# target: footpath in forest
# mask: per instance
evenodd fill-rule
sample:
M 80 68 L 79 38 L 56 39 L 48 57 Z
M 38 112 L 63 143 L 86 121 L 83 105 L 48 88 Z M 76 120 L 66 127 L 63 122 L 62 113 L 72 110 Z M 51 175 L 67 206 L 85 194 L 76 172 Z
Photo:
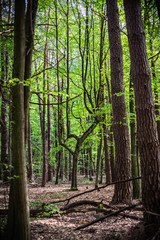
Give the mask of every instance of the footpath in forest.
M 123 209 L 127 207 L 126 205 L 110 205 L 113 194 L 113 186 L 111 186 L 90 192 L 89 191 L 94 188 L 94 183 L 89 182 L 79 183 L 78 191 L 70 191 L 70 183 L 60 183 L 56 185 L 53 183 L 48 183 L 46 187 L 41 188 L 40 182 L 29 183 L 29 191 L 31 214 L 31 240 L 39 240 L 43 239 L 50 240 L 50 239 L 57 240 L 88 239 L 86 240 L 93 239 L 122 240 L 133 239 L 146 239 L 141 237 L 139 238 L 139 234 L 142 230 L 142 205 L 137 205 L 140 201 L 140 199 L 133 201 L 133 206 L 131 209 L 124 211 Z M 4 209 L 7 208 L 8 196 L 9 189 L 1 183 L 0 188 L 0 209 Z M 87 191 L 88 192 L 74 198 L 71 197 Z M 86 228 L 87 223 L 91 223 L 92 224 Z M 70 201 L 63 201 L 70 198 Z M 1 222 L 5 221 L 3 217 Z M 114 212 L 118 212 L 116 216 Z M 110 215 L 106 219 L 106 215 Z M 77 229 L 82 226 L 82 229 Z

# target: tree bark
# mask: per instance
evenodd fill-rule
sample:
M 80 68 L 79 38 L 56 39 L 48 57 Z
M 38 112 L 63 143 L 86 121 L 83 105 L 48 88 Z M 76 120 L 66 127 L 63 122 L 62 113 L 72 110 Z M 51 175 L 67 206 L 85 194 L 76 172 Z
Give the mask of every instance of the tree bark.
M 131 175 L 130 150 L 129 131 L 126 119 L 127 116 L 126 111 L 126 107 L 124 94 L 123 71 L 123 56 L 121 42 L 120 34 L 119 17 L 118 13 L 117 0 L 107 0 L 108 27 L 109 36 L 110 54 L 111 76 L 112 103 L 113 113 L 113 125 L 114 123 L 113 129 L 115 145 L 115 152 L 116 156 L 115 163 L 115 171 L 116 180 L 126 179 L 130 178 Z M 115 186 L 113 200 L 112 198 L 112 203 L 120 203 L 122 202 L 127 203 L 131 203 L 132 199 L 131 194 L 131 183 L 124 183 L 122 184 L 118 184 Z
M 137 120 L 137 125 L 138 139 L 140 155 L 141 162 L 142 184 L 142 202 L 145 210 L 144 214 L 144 218 L 145 222 L 153 224 L 160 224 L 160 217 L 156 216 L 156 214 L 151 214 L 146 212 L 151 212 L 160 214 L 160 204 L 159 206 L 160 198 L 160 148 L 156 126 L 155 113 L 152 93 L 151 78 L 146 48 L 144 27 L 143 26 L 141 11 L 141 1 L 139 0 L 130 1 L 124 0 L 124 4 L 127 27 L 129 44 L 131 63 L 132 76 L 134 88 L 135 100 L 135 104 Z
M 15 34 L 14 39 L 14 58 L 13 75 L 13 79 L 15 79 L 15 86 L 12 86 L 12 122 L 13 120 L 12 129 L 12 150 L 13 154 L 12 163 L 13 167 L 12 172 L 12 176 L 10 188 L 9 209 L 7 227 L 7 240 L 30 240 L 29 221 L 29 212 L 27 182 L 26 170 L 25 151 L 25 121 L 24 108 L 24 89 L 23 82 L 24 78 L 25 60 L 25 1 L 23 0 L 21 1 L 15 0 L 15 26 L 14 30 Z

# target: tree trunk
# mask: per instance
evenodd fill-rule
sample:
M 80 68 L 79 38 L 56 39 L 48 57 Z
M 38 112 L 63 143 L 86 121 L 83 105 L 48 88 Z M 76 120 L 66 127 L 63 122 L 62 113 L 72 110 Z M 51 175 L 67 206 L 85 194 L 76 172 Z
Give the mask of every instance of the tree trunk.
M 25 72 L 24 79 L 26 80 L 24 88 L 24 102 L 25 120 L 25 141 L 27 141 L 28 129 L 28 119 L 29 109 L 30 91 L 30 86 L 31 72 L 32 58 L 32 54 L 34 46 L 34 34 L 36 18 L 37 11 L 38 5 L 38 0 L 28 0 L 26 16 L 25 24 L 26 36 L 26 47 L 25 66 Z
M 29 221 L 29 206 L 27 184 L 26 168 L 25 153 L 25 130 L 24 97 L 24 89 L 23 82 L 24 78 L 25 60 L 25 1 L 23 0 L 21 1 L 15 0 L 15 24 L 14 33 L 15 31 L 14 40 L 14 58 L 13 75 L 13 79 L 15 79 L 15 86 L 12 86 L 12 119 L 13 123 L 12 128 L 12 146 L 13 156 L 12 163 L 13 167 L 12 172 L 12 176 L 10 188 L 9 209 L 8 217 L 7 230 L 7 240 L 30 240 Z
M 116 157 L 115 168 L 116 180 L 119 181 L 123 179 L 129 179 L 131 176 L 130 149 L 129 132 L 128 125 L 126 119 L 127 116 L 126 111 L 125 99 L 124 95 L 123 72 L 123 56 L 121 42 L 120 34 L 119 17 L 118 13 L 117 0 L 107 0 L 108 25 L 109 38 L 110 52 L 111 76 L 112 103 L 113 113 L 113 122 L 114 126 L 113 130 L 115 143 L 115 151 Z M 131 203 L 132 199 L 131 194 L 131 182 L 119 184 L 115 184 L 114 195 L 111 203 Z
M 110 168 L 109 153 L 108 144 L 107 129 L 106 124 L 103 124 L 103 137 L 104 145 L 105 161 L 105 170 L 106 180 L 106 184 L 111 182 L 111 177 Z
M 92 178 L 94 174 L 93 167 L 92 154 L 92 145 L 88 148 L 89 162 L 89 180 L 91 181 L 94 179 Z
M 73 161 L 72 174 L 71 189 L 74 190 L 78 190 L 77 185 L 77 174 L 78 162 L 78 158 L 79 152 L 77 149 L 73 155 Z
M 48 132 L 48 161 L 47 159 L 48 163 L 48 176 L 47 180 L 50 181 L 52 180 L 52 172 L 51 157 L 51 116 L 50 101 L 50 94 L 48 95 L 47 104 L 48 104 L 47 109 L 47 118 L 48 122 L 47 120 Z M 47 76 L 47 91 L 50 92 L 50 88 L 49 79 Z
M 98 188 L 98 183 L 99 173 L 101 162 L 101 157 L 102 143 L 102 135 L 101 130 L 99 134 L 100 135 L 98 135 L 100 139 L 99 142 L 98 148 L 97 151 L 97 157 L 96 172 L 96 177 L 95 184 L 95 188 Z
M 139 164 L 138 163 L 136 153 L 137 155 L 137 150 L 136 142 L 137 144 L 136 137 L 137 139 L 136 128 L 136 122 L 135 124 L 136 118 L 135 113 L 135 109 L 134 104 L 135 106 L 134 99 L 134 94 L 132 88 L 133 88 L 133 84 L 131 76 L 130 77 L 130 98 L 129 102 L 131 119 L 130 120 L 130 127 L 131 145 L 131 163 L 132 173 L 132 177 L 135 178 L 139 176 L 138 173 Z M 140 196 L 140 180 L 137 180 L 133 181 L 133 198 L 139 198 Z
M 1 50 L 0 48 L 1 54 L 1 88 L 0 86 L 1 93 L 3 93 L 2 97 L 1 108 L 1 155 L 2 177 L 3 182 L 8 181 L 9 171 L 8 165 L 9 167 L 8 150 L 7 129 L 7 103 L 5 99 L 7 96 L 8 95 L 6 90 L 4 86 L 7 82 L 8 74 L 7 68 L 8 70 L 7 54 L 7 50 L 5 47 L 5 40 L 3 36 L 2 34 L 1 37 Z M 3 18 L 3 4 L 1 0 L 0 2 L 0 24 L 2 24 Z M 1 26 L 0 28 L 1 30 Z
M 46 99 L 45 95 L 46 89 L 46 74 L 45 70 L 47 66 L 47 62 L 46 58 L 48 49 L 47 40 L 46 38 L 46 42 L 44 52 L 44 63 L 43 80 L 43 103 L 42 120 L 42 137 L 43 153 L 43 165 L 42 182 L 42 187 L 45 187 L 47 180 L 47 150 L 46 133 Z
M 113 122 L 110 129 L 109 139 L 110 141 L 109 153 L 110 157 L 110 161 L 111 171 L 112 182 L 115 181 L 116 181 L 115 170 L 115 155 L 114 144 L 113 129 Z
M 136 109 L 137 123 L 138 141 L 140 154 L 141 164 L 142 186 L 142 201 L 144 208 L 144 219 L 146 223 L 153 224 L 160 224 L 160 216 L 159 218 L 160 211 L 160 148 L 156 126 L 155 113 L 152 93 L 151 78 L 146 48 L 145 38 L 145 34 L 143 24 L 141 12 L 141 1 L 139 0 L 130 1 L 124 0 L 124 4 L 126 19 L 128 35 L 131 63 L 132 76 L 135 96 L 135 107 Z
M 32 182 L 34 181 L 33 169 L 33 165 L 32 152 L 31 136 L 31 129 L 30 116 L 30 112 L 29 110 L 28 119 L 28 161 L 29 165 L 28 174 L 29 181 Z

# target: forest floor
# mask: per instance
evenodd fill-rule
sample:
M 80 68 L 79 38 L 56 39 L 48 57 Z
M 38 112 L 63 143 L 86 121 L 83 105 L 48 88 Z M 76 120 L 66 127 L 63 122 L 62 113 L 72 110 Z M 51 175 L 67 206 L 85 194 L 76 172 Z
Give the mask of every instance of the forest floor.
M 135 240 L 148 239 L 138 234 L 142 232 L 143 225 L 140 220 L 130 218 L 126 215 L 142 218 L 141 206 L 111 217 L 107 218 L 81 230 L 75 230 L 75 228 L 104 216 L 104 213 L 93 211 L 93 206 L 84 205 L 69 209 L 71 211 L 62 212 L 58 210 L 67 204 L 67 200 L 66 202 L 57 203 L 53 205 L 49 205 L 48 208 L 54 209 L 53 213 L 46 213 L 46 217 L 44 215 L 39 215 L 31 218 L 30 222 L 31 228 L 31 240 L 43 240 L 41 239 L 49 240 L 77 240 L 81 239 L 86 240 L 92 239 L 93 240 L 126 240 L 130 239 Z M 90 190 L 94 188 L 94 182 L 80 182 L 78 185 L 78 191 L 70 191 L 70 183 L 59 183 L 57 186 L 53 183 L 48 183 L 46 187 L 41 188 L 40 182 L 29 183 L 29 191 L 30 205 L 31 209 L 38 209 L 43 206 L 46 209 L 45 205 L 49 203 L 67 199 L 82 192 Z M 98 191 L 96 189 L 95 191 L 76 197 L 69 201 L 69 204 L 84 200 L 87 201 L 101 202 L 103 199 L 103 204 L 110 204 L 113 194 L 113 186 L 109 186 Z M 8 197 L 8 189 L 2 183 L 0 186 L 0 209 L 7 207 Z M 116 206 L 118 210 L 126 205 Z M 133 200 L 133 205 L 141 200 Z M 110 209 L 108 213 L 110 213 Z

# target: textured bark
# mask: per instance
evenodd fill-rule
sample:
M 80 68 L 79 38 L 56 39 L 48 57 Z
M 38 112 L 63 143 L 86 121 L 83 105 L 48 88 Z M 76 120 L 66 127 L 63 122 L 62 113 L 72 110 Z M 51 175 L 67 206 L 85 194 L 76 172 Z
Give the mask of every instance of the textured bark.
M 141 13 L 141 1 L 139 0 L 130 1 L 124 0 L 124 3 L 126 19 L 128 35 L 131 62 L 132 76 L 134 88 L 135 98 L 135 102 L 137 121 L 137 125 L 138 139 L 141 162 L 142 186 L 142 202 L 145 210 L 144 215 L 144 221 L 153 224 L 160 224 L 160 218 L 155 214 L 150 214 L 149 212 L 157 213 L 160 214 L 160 149 L 156 125 L 155 114 L 152 92 L 151 81 L 151 77 L 146 49 L 145 36 Z
M 126 119 L 127 115 L 126 114 L 126 109 L 124 93 L 123 74 L 123 59 L 121 41 L 120 36 L 119 17 L 118 12 L 117 1 L 113 0 L 111 1 L 107 0 L 108 25 L 109 37 L 110 53 L 111 75 L 111 87 L 112 97 L 113 119 L 113 125 L 114 123 L 113 129 L 115 145 L 116 162 L 115 163 L 115 171 L 116 180 L 129 179 L 131 175 L 130 156 L 130 150 L 129 131 Z M 122 202 L 129 203 L 131 202 L 131 183 L 124 183 L 122 184 L 118 184 L 115 186 L 114 195 L 112 201 L 114 203 L 118 203 Z
M 15 34 L 14 39 L 14 59 L 13 74 L 13 78 L 17 79 L 15 86 L 12 86 L 12 122 L 13 120 L 12 129 L 12 150 L 13 154 L 12 163 L 13 167 L 12 172 L 12 177 L 10 188 L 9 208 L 7 230 L 7 240 L 30 240 L 29 221 L 29 207 L 28 202 L 27 179 L 26 172 L 25 149 L 25 131 L 24 98 L 24 89 L 22 81 L 24 80 L 25 56 L 25 0 L 20 1 L 16 0 L 15 3 L 15 26 L 14 30 Z

